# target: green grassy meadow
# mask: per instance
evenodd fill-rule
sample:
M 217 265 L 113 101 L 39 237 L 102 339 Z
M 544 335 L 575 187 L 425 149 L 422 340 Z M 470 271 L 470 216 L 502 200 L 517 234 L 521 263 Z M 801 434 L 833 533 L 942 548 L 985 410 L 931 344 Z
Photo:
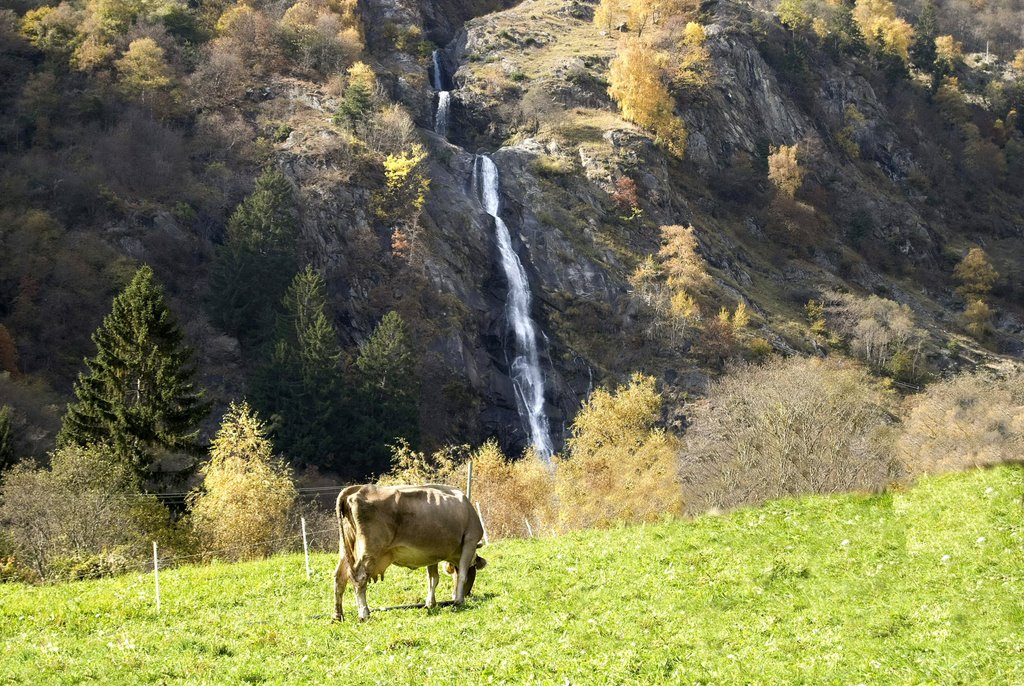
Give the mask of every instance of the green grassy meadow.
M 151 574 L 46 587 L 0 585 L 0 682 L 7 684 L 135 683 L 544 684 L 780 684 L 1024 684 L 1024 470 L 1006 467 L 926 480 L 914 488 L 878 496 L 841 496 L 782 501 L 725 515 L 530 540 L 502 541 L 484 549 L 491 566 L 479 575 L 475 595 L 464 607 L 377 612 L 364 625 L 355 621 L 354 593 L 346 593 L 347 622 L 330 622 L 332 554 L 316 555 L 313 579 L 306 581 L 301 556 L 281 556 L 260 562 L 179 568 L 162 573 L 163 608 L 156 614 Z M 394 568 L 367 593 L 372 607 L 422 602 L 426 574 Z M 450 593 L 451 581 L 442 576 L 442 598 Z

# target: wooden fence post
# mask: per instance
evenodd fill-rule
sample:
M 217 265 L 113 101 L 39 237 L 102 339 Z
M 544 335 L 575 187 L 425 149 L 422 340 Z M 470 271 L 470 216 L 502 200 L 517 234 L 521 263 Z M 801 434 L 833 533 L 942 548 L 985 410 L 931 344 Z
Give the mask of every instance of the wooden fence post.
M 473 462 L 470 460 L 468 463 L 467 484 L 466 491 L 466 495 L 467 499 L 471 500 L 472 496 L 472 489 L 473 467 Z
M 157 542 L 153 540 L 153 557 L 154 571 L 155 587 L 156 609 L 158 613 L 160 612 L 161 600 L 159 578 L 158 551 Z
M 307 580 L 311 577 L 309 561 L 308 544 L 307 539 L 306 522 L 305 518 L 301 517 L 302 536 L 305 561 L 305 568 Z

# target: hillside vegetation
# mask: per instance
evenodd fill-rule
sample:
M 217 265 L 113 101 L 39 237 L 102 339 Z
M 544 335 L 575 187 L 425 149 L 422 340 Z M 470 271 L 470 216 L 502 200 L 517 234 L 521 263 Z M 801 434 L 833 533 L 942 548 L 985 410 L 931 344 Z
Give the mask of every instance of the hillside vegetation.
M 306 582 L 300 555 L 280 556 L 257 562 L 179 568 L 162 573 L 163 609 L 158 616 L 153 605 L 153 575 L 142 574 L 55 586 L 0 585 L 0 671 L 8 684 L 124 683 L 312 683 L 392 684 L 453 683 L 768 683 L 1010 684 L 1024 681 L 1024 563 L 1021 499 L 1024 495 L 1024 474 L 1019 467 L 1002 467 L 928 479 L 910 489 L 872 497 L 855 495 L 784 500 L 727 515 L 494 544 L 488 548 L 489 568 L 478 579 L 477 593 L 463 609 L 378 611 L 366 624 L 329 622 L 331 553 L 313 556 L 313 579 Z M 423 573 L 394 569 L 368 592 L 372 608 L 423 601 Z
M 218 1 L 18 0 L 0 11 L 0 251 L 9 257 L 0 267 L 0 408 L 11 436 L 0 462 L 45 457 L 57 441 L 61 413 L 112 300 L 146 264 L 194 353 L 195 383 L 214 409 L 188 430 L 206 445 L 226 404 L 246 398 L 267 422 L 277 449 L 297 471 L 361 480 L 390 468 L 387 445 L 402 436 L 418 451 L 497 438 L 504 450 L 519 455 L 526 443 L 509 374 L 504 279 L 497 265 L 492 222 L 470 190 L 474 152 L 490 152 L 501 173 L 502 210 L 530 283 L 547 385 L 545 413 L 551 426 L 566 428 L 594 386 L 620 384 L 638 370 L 656 377 L 672 402 L 701 393 L 729 361 L 782 353 L 858 353 L 876 372 L 913 385 L 1022 350 L 1024 122 L 1024 57 L 1018 37 L 1004 35 L 1018 13 L 1011 2 L 945 3 L 935 14 L 917 2 L 787 0 L 772 7 L 733 1 L 649 3 L 620 1 L 312 0 L 237 5 Z M 435 49 L 452 97 L 448 138 L 433 134 Z M 852 334 L 865 319 L 895 322 L 881 351 Z M 806 317 L 809 300 L 834 311 Z M 970 54 L 991 39 L 992 55 Z M 985 16 L 976 32 L 962 19 Z M 197 463 L 175 454 L 172 467 Z

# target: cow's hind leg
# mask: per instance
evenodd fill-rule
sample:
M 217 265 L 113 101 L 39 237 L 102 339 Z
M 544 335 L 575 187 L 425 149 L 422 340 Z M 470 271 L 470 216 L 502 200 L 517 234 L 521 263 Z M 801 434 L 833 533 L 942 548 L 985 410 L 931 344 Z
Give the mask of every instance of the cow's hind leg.
M 363 621 L 369 618 L 370 611 L 366 599 L 366 589 L 372 577 L 368 570 L 371 566 L 366 556 L 356 558 L 358 561 L 354 567 L 352 574 L 352 579 L 355 589 L 359 619 Z
M 355 588 L 359 618 L 362 622 L 369 618 L 370 612 L 366 599 L 366 588 L 368 584 L 367 580 L 363 580 L 363 583 L 355 583 Z
M 435 592 L 439 580 L 438 565 L 434 564 L 427 567 L 428 578 L 426 602 L 425 606 L 430 609 L 436 605 Z
M 349 567 L 348 562 L 343 553 L 335 570 L 334 581 L 335 609 L 333 617 L 335 621 L 343 621 L 344 617 L 342 598 L 348 581 L 349 573 Z
M 470 596 L 474 585 L 477 572 L 477 568 L 475 564 L 472 564 L 469 568 L 465 586 L 464 590 L 466 598 Z
M 476 555 L 476 548 L 475 544 L 464 543 L 463 548 L 458 567 L 454 600 L 455 604 L 462 604 L 466 596 L 466 592 L 467 582 L 469 578 L 471 566 Z

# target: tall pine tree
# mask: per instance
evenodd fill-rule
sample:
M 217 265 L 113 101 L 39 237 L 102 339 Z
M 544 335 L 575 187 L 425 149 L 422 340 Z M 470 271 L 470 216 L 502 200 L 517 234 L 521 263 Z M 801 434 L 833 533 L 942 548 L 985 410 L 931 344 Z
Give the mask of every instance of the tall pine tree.
M 97 348 L 96 356 L 85 360 L 89 373 L 80 375 L 74 389 L 77 401 L 69 403 L 58 438 L 58 445 L 76 444 L 80 445 L 105 444 L 115 458 L 124 462 L 142 482 L 149 476 L 156 448 L 194 453 L 199 451 L 197 425 L 210 409 L 193 380 L 192 351 L 183 343 L 183 333 L 165 303 L 162 291 L 154 281 L 153 272 L 147 265 L 137 271 L 129 285 L 114 300 L 111 312 L 91 337 Z
M 279 317 L 277 338 L 268 357 L 257 371 L 251 390 L 253 402 L 264 415 L 271 417 L 277 448 L 298 465 L 316 465 L 337 471 L 352 472 L 344 461 L 343 434 L 348 428 L 344 420 L 345 398 L 342 380 L 342 353 L 336 329 L 328 317 L 325 281 L 310 265 L 295 276 L 283 299 L 283 314 Z
M 935 41 L 938 35 L 938 30 L 935 4 L 929 0 L 924 6 L 914 31 L 914 38 L 909 51 L 911 62 L 916 68 L 929 73 L 935 72 L 937 52 Z
M 275 315 L 290 278 L 297 268 L 298 219 L 291 183 L 279 170 L 267 169 L 258 178 L 253 193 L 238 206 L 229 221 L 226 242 L 218 251 L 211 278 L 211 308 L 214 322 L 249 348 L 257 348 L 273 336 Z
M 388 446 L 401 436 L 415 444 L 419 435 L 418 428 L 416 358 L 407 334 L 404 321 L 397 312 L 392 311 L 386 314 L 362 347 L 355 363 L 358 394 L 353 410 L 354 415 L 353 438 L 356 442 L 354 450 L 366 459 L 371 471 L 383 471 L 387 469 L 391 452 Z
M 0 406 L 0 475 L 8 468 L 14 465 L 16 460 L 13 419 L 13 408 L 7 404 Z

